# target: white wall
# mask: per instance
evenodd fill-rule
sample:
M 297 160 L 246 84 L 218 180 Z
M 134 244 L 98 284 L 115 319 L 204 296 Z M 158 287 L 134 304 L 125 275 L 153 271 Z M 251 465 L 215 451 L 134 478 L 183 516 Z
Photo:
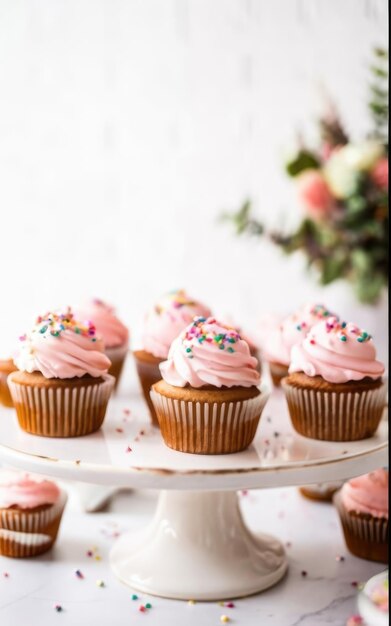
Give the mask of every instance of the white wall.
M 25 321 L 48 307 L 96 294 L 117 304 L 122 315 L 136 330 L 145 307 L 162 291 L 183 285 L 220 311 L 250 325 L 267 308 L 286 310 L 320 293 L 303 273 L 302 258 L 283 260 L 279 252 L 264 243 L 235 239 L 230 231 L 216 222 L 221 209 L 234 209 L 250 194 L 260 214 L 279 222 L 285 209 L 295 217 L 291 183 L 283 177 L 283 151 L 300 125 L 313 134 L 312 122 L 319 112 L 319 85 L 324 84 L 336 99 L 349 130 L 357 137 L 367 129 L 366 98 L 367 67 L 372 44 L 386 44 L 387 0 L 0 0 L 0 318 L 0 347 L 25 326 Z

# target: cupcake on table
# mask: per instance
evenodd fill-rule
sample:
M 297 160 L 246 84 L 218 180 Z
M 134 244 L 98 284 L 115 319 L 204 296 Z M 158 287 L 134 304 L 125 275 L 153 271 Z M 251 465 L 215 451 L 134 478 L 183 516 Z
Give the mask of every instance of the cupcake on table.
M 0 404 L 7 407 L 12 407 L 13 403 L 7 381 L 8 375 L 17 369 L 12 358 L 8 358 L 4 359 L 0 359 Z
M 353 479 L 345 483 L 342 488 L 334 497 L 334 502 L 338 510 L 347 546 L 351 553 L 358 557 L 383 563 L 388 563 L 388 513 L 389 509 L 388 490 L 388 469 L 379 469 L 364 475 Z
M 265 330 L 260 332 L 262 353 L 263 358 L 268 362 L 270 371 L 271 377 L 275 386 L 279 386 L 283 377 L 287 376 L 291 358 L 291 351 L 293 347 L 301 342 L 315 324 L 333 314 L 322 304 L 306 304 L 297 311 L 280 321 L 277 326 L 272 327 L 270 320 L 266 325 Z
M 221 454 L 237 452 L 248 447 L 253 440 L 267 396 L 259 390 L 260 377 L 257 361 L 251 354 L 248 345 L 235 330 L 219 322 L 214 318 L 197 317 L 172 343 L 167 360 L 159 365 L 163 379 L 153 385 L 151 394 L 164 441 L 169 447 L 182 452 L 205 454 Z
M 67 497 L 65 492 L 60 489 L 54 482 L 20 472 L 0 469 L 0 555 L 17 558 L 32 557 L 48 551 L 53 545 L 56 539 Z
M 50 437 L 71 437 L 89 434 L 100 427 L 104 418 L 108 401 L 114 385 L 114 377 L 107 373 L 111 364 L 104 352 L 104 345 L 91 321 L 85 324 L 75 318 L 70 307 L 61 312 L 50 312 L 37 318 L 36 322 L 31 331 L 20 337 L 18 354 L 14 360 L 18 370 L 10 374 L 7 379 L 19 423 L 22 429 L 32 434 Z
M 97 333 L 103 340 L 106 355 L 111 362 L 109 373 L 115 377 L 115 389 L 118 385 L 128 351 L 129 347 L 129 330 L 117 316 L 114 308 L 110 305 L 99 299 L 95 298 L 85 304 L 75 308 L 75 316 L 86 324 L 90 321 L 93 323 Z
M 192 298 L 183 290 L 177 290 L 169 293 L 162 297 L 148 313 L 145 317 L 143 335 L 143 349 L 133 352 L 143 394 L 148 406 L 153 424 L 158 425 L 157 417 L 150 396 L 150 392 L 152 385 L 161 379 L 159 365 L 167 359 L 171 344 L 184 328 L 197 316 L 207 317 L 211 315 L 210 309 L 200 302 Z
M 386 386 L 383 381 L 384 365 L 376 359 L 376 350 L 371 335 L 354 324 L 343 322 L 332 316 L 315 325 L 301 343 L 292 348 L 289 376 L 283 379 L 282 385 L 286 395 L 292 423 L 297 432 L 309 438 L 332 441 L 353 441 L 371 437 L 376 432 L 384 409 L 386 393 Z

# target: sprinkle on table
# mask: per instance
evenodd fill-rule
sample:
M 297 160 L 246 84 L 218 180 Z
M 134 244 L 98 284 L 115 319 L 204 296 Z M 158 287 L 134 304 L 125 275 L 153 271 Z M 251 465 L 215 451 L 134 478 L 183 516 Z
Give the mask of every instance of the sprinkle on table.
M 345 557 L 341 555 L 337 555 L 335 558 L 337 562 L 343 562 L 345 561 Z
M 190 599 L 187 603 L 192 606 L 193 604 L 194 606 L 196 602 L 194 600 Z
M 128 453 L 132 452 L 132 448 L 128 445 L 125 450 L 126 453 Z
M 96 581 L 96 585 L 101 588 L 105 587 L 105 584 L 103 580 L 99 579 Z
M 4 579 L 5 578 L 9 578 L 10 576 L 8 572 L 3 572 Z
M 308 576 L 307 575 L 307 571 L 306 570 L 302 570 L 301 572 L 301 576 L 304 577 Z
M 136 594 L 132 594 L 131 598 L 133 601 L 138 600 L 138 595 Z
M 78 569 L 76 570 L 75 571 L 75 576 L 79 579 L 84 579 L 84 576 L 82 572 L 80 572 L 82 571 Z
M 221 615 L 220 620 L 220 622 L 224 623 L 228 623 L 230 620 L 229 616 L 225 615 Z
M 61 605 L 57 603 L 54 606 L 55 611 L 58 612 L 62 612 L 63 610 L 63 609 L 62 605 Z

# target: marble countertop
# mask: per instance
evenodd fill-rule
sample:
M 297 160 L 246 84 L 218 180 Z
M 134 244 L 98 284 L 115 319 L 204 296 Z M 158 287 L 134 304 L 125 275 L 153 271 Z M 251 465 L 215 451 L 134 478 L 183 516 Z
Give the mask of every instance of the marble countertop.
M 87 514 L 79 511 L 73 499 L 65 514 L 59 538 L 53 552 L 34 559 L 20 561 L 0 557 L 0 622 L 2 626 L 23 626 L 33 616 L 39 619 L 39 626 L 86 626 L 121 626 L 146 623 L 150 626 L 170 626 L 183 623 L 187 626 L 210 626 L 221 624 L 221 615 L 228 615 L 231 624 L 247 626 L 344 626 L 348 617 L 356 612 L 357 584 L 384 570 L 384 566 L 355 558 L 346 550 L 336 511 L 330 504 L 312 502 L 303 498 L 294 487 L 279 489 L 247 492 L 240 496 L 246 521 L 252 530 L 270 531 L 285 542 L 289 561 L 288 575 L 273 588 L 258 595 L 236 601 L 233 608 L 221 606 L 218 602 L 193 604 L 137 594 L 138 600 L 132 600 L 132 590 L 116 580 L 108 564 L 109 550 L 119 533 L 143 526 L 153 514 L 156 498 L 155 492 L 124 492 L 116 494 L 104 512 Z M 142 613 L 138 608 L 148 602 L 153 606 Z M 75 570 L 80 570 L 84 578 L 76 577 Z M 62 611 L 56 613 L 55 604 L 61 605 Z

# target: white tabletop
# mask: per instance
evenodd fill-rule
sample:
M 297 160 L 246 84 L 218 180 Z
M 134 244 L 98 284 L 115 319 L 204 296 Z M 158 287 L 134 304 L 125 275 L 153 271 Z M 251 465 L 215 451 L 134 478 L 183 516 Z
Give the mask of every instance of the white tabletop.
M 275 533 L 286 545 L 289 561 L 289 570 L 286 578 L 273 588 L 256 596 L 235 601 L 235 608 L 222 607 L 217 603 L 189 603 L 139 595 L 139 600 L 132 600 L 132 591 L 120 583 L 111 572 L 108 562 L 108 554 L 117 533 L 145 525 L 154 513 L 156 492 L 131 492 L 119 494 L 113 499 L 108 512 L 91 514 L 77 512 L 70 505 L 66 511 L 56 547 L 52 552 L 35 559 L 15 560 L 0 557 L 0 622 L 2 626 L 24 626 L 32 616 L 39 619 L 39 626 L 87 626 L 121 626 L 146 623 L 150 626 L 171 626 L 178 624 L 189 626 L 211 626 L 219 624 L 222 614 L 230 616 L 232 624 L 247 626 L 343 626 L 350 615 L 357 612 L 356 605 L 357 590 L 351 583 L 364 581 L 386 568 L 381 565 L 355 558 L 346 551 L 337 514 L 332 505 L 312 502 L 301 497 L 294 487 L 273 490 L 251 491 L 241 497 L 245 518 L 251 529 Z M 153 605 L 146 613 L 139 612 L 139 606 L 149 601 Z M 87 555 L 87 551 L 96 549 L 99 560 Z M 78 568 L 85 575 L 83 579 L 76 578 L 75 572 Z M 54 608 L 56 602 L 64 608 L 59 614 Z M 97 585 L 98 579 L 104 581 L 104 588 Z

